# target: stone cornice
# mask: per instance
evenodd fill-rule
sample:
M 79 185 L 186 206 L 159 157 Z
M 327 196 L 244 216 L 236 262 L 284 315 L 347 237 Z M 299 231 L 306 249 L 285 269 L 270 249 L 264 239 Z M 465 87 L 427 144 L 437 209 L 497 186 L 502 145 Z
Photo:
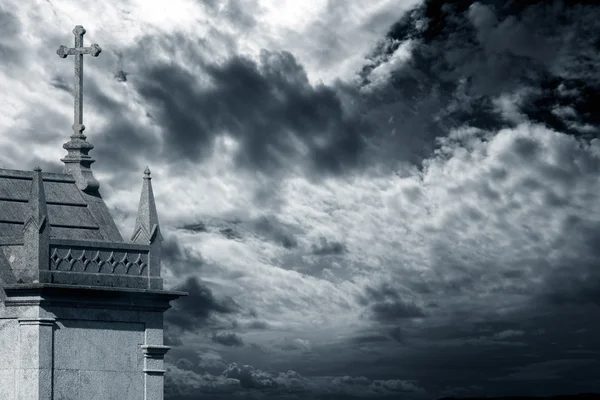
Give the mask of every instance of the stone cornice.
M 106 287 L 106 288 L 87 286 L 40 283 L 12 284 L 2 286 L 6 295 L 4 302 L 6 307 L 15 307 L 32 305 L 47 306 L 54 306 L 127 310 L 152 311 L 163 312 L 170 308 L 169 302 L 187 294 L 187 292 L 140 289 L 114 288 Z

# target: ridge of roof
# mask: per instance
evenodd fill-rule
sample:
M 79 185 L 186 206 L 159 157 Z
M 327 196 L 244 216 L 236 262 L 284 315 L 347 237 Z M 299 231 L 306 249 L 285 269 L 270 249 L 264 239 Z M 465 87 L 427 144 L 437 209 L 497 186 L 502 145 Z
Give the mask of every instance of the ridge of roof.
M 33 180 L 34 171 L 24 170 L 19 170 L 0 168 L 0 178 L 17 179 L 22 179 Z M 42 170 L 41 174 L 44 181 L 55 182 L 74 183 L 76 182 L 72 175 L 68 173 L 57 173 L 43 172 Z

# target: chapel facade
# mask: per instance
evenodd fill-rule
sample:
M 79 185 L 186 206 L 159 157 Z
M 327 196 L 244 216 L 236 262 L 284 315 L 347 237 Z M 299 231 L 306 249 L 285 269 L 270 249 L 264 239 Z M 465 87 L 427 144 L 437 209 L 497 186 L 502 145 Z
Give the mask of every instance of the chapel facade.
M 73 31 L 75 38 L 75 48 L 60 47 L 57 53 L 62 59 L 72 54 L 75 58 L 75 117 L 71 139 L 62 146 L 67 152 L 62 173 L 43 172 L 39 167 L 29 170 L 0 169 L 0 396 L 1 400 L 163 400 L 164 356 L 169 349 L 163 342 L 163 315 L 172 301 L 187 293 L 164 290 L 161 275 L 161 234 L 148 167 L 144 172 L 137 216 L 130 241 L 123 239 L 99 191 L 100 184 L 93 176 L 91 165 L 94 161 L 88 153 L 93 147 L 86 139 L 82 118 L 83 54 L 99 56 L 100 46 L 83 47 L 84 28 L 78 25 Z

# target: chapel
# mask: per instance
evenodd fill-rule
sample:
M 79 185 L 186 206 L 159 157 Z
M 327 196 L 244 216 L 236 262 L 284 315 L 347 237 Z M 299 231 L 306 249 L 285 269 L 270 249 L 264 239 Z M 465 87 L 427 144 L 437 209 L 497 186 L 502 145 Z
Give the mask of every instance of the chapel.
M 63 147 L 68 152 L 63 159 L 64 169 L 61 173 L 47 172 L 35 167 L 29 170 L 0 169 L 0 400 L 164 400 L 164 356 L 170 348 L 163 343 L 163 315 L 172 301 L 188 293 L 164 290 L 161 275 L 161 232 L 148 167 L 143 173 L 137 217 L 129 240 L 123 239 L 100 193 L 101 186 L 92 173 L 91 165 L 94 161 L 89 153 L 93 148 L 83 133 L 83 55 L 97 56 L 102 52 L 99 45 L 83 46 L 84 27 L 77 25 L 74 30 L 75 47 L 60 46 L 56 54 L 62 58 L 73 55 L 75 68 L 73 133 Z

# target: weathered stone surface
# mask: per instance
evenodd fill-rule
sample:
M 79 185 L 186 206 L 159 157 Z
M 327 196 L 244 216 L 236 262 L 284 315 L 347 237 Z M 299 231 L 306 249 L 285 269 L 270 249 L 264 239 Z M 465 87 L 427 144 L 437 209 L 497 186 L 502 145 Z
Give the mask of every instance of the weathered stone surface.
M 0 364 L 0 370 L 6 370 L 13 371 L 17 366 L 18 342 L 19 337 L 18 334 L 18 324 L 16 319 L 0 319 L 0 349 L 2 349 L 2 361 Z
M 46 205 L 51 225 L 53 238 L 106 240 L 114 242 L 124 242 L 101 196 L 98 192 L 92 195 L 82 191 L 76 186 L 76 182 L 72 175 L 66 173 L 62 174 L 42 172 L 43 185 L 46 196 Z M 34 171 L 9 170 L 0 168 L 0 238 L 22 238 L 23 225 L 29 214 L 29 197 L 33 180 Z
M 65 400 L 78 400 L 82 399 L 80 389 L 80 371 L 76 370 L 55 369 L 54 372 L 54 394 L 56 399 Z
M 4 400 L 15 400 L 15 395 L 16 391 L 15 384 L 16 381 L 15 376 L 15 369 L 0 369 L 0 398 Z
M 80 385 L 79 389 L 81 398 L 92 400 L 124 399 L 129 400 L 144 400 L 144 374 L 140 372 L 84 371 L 80 371 Z M 160 400 L 164 397 L 161 392 Z
M 55 353 L 54 368 L 59 369 L 71 369 L 93 371 L 114 371 L 133 372 L 141 370 L 141 352 L 138 346 L 144 342 L 144 323 L 131 323 L 81 320 L 58 320 L 55 335 Z M 73 346 L 73 343 L 78 343 L 78 346 Z
M 44 318 L 37 317 L 33 318 L 19 318 L 19 347 L 17 359 L 16 380 L 16 397 L 20 400 L 52 400 L 52 368 L 53 358 L 52 349 L 54 325 L 54 318 Z

